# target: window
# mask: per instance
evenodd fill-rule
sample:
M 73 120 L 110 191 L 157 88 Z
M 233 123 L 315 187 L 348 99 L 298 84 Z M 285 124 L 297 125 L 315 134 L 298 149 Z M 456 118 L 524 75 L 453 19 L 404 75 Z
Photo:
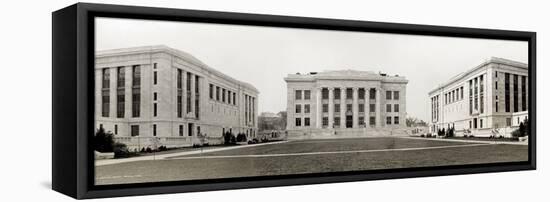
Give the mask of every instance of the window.
M 213 94 L 214 94 L 213 90 L 214 88 L 213 84 L 209 84 L 209 98 L 212 99 L 213 99 Z
M 398 125 L 399 124 L 400 124 L 399 118 L 400 117 L 396 116 L 394 118 L 394 124 Z
M 110 73 L 108 68 L 103 68 L 102 71 L 102 88 L 109 88 L 110 86 Z
M 340 112 L 340 104 L 335 104 L 334 107 L 334 112 Z
M 322 120 L 322 125 L 326 127 L 327 125 L 328 127 L 328 117 L 323 117 Z
M 394 104 L 394 112 L 399 112 L 399 104 Z
M 351 88 L 347 88 L 346 91 L 346 99 L 353 99 L 353 89 Z
M 301 114 L 301 104 L 300 106 L 299 104 L 295 106 L 295 113 L 299 114 L 300 112 Z
M 374 116 L 370 116 L 372 117 L 369 117 L 369 125 L 374 126 L 376 121 Z
M 328 89 L 324 88 L 323 87 L 321 91 L 322 97 L 322 99 L 328 99 L 329 95 L 328 97 L 329 92 Z
M 157 125 L 155 124 L 153 124 L 153 136 L 156 136 L 157 135 L 157 131 L 156 128 L 157 130 Z
M 364 126 L 365 124 L 365 117 L 363 116 L 359 116 L 358 118 L 358 122 L 360 126 Z
M 300 90 L 296 90 L 295 93 L 295 99 L 297 100 L 301 100 L 302 98 L 302 91 Z
M 118 126 L 116 123 L 114 126 L 114 133 L 115 135 L 118 134 Z
M 309 90 L 304 90 L 304 99 L 306 100 L 310 100 L 311 98 L 311 91 Z
M 480 127 L 478 128 L 483 128 L 483 119 L 480 119 Z
M 328 112 L 328 104 L 323 104 L 322 106 L 322 110 L 324 111 L 322 111 L 323 113 Z
M 352 111 L 352 104 L 346 104 L 346 113 L 351 113 Z
M 399 100 L 399 91 L 394 91 L 394 94 L 393 97 L 394 95 L 393 99 L 395 100 Z
M 131 125 L 131 136 L 139 136 L 139 125 Z
M 140 100 L 141 96 L 139 87 L 138 89 L 135 88 L 133 89 L 132 90 L 132 117 L 139 117 L 140 115 Z
M 152 72 L 154 73 L 153 78 L 153 84 L 156 85 L 157 85 L 157 71 Z
M 518 88 L 518 75 L 513 75 L 513 100 L 514 98 L 513 105 L 513 112 L 518 112 L 519 109 L 518 104 L 518 97 L 519 93 Z
M 310 119 L 311 118 L 308 117 L 304 118 L 304 126 L 310 126 Z
M 334 98 L 335 100 L 340 99 L 341 99 L 341 89 L 337 88 L 335 88 L 334 91 Z
M 387 116 L 389 117 L 386 117 L 386 123 L 387 125 L 391 125 L 392 121 L 392 117 L 391 116 Z
M 222 89 L 222 102 L 226 102 L 226 90 L 224 89 Z
M 134 65 L 132 68 L 132 86 L 136 87 L 139 86 L 140 86 L 141 80 L 141 75 L 140 71 L 141 69 L 139 65 Z
M 296 126 L 301 126 L 301 118 L 296 118 L 295 121 Z
M 334 117 L 334 125 L 335 127 L 339 127 L 340 125 L 340 117 Z
M 184 136 L 184 132 L 183 125 L 179 125 L 179 136 Z
M 375 104 L 370 104 L 369 108 L 369 112 L 375 112 Z
M 189 72 L 187 72 L 186 75 L 186 113 L 190 113 L 192 109 L 191 102 L 192 96 L 191 98 L 192 93 L 191 95 L 192 74 Z
M 392 98 L 392 91 L 386 91 L 386 100 L 391 100 Z
M 153 96 L 153 100 L 156 101 L 157 101 L 157 92 L 154 92 Z
M 499 102 L 497 100 L 495 103 L 495 112 L 498 112 L 498 109 L 499 105 L 498 107 Z
M 484 113 L 484 103 L 485 105 L 484 100 L 484 75 L 482 75 L 478 78 L 480 78 L 480 96 L 479 94 L 480 98 L 479 98 L 480 100 L 480 113 Z
M 391 104 L 387 104 L 386 107 L 386 112 L 391 112 L 392 111 L 391 108 Z
M 125 93 L 124 89 L 118 89 L 117 92 L 117 118 L 124 118 L 125 108 Z
M 510 75 L 509 73 L 505 73 L 505 112 L 510 112 Z
M 359 99 L 365 99 L 365 89 L 361 88 L 360 90 L 359 88 L 358 95 Z
M 153 116 L 156 117 L 157 115 L 157 103 L 154 103 L 153 106 Z
M 521 76 L 521 85 L 522 93 L 521 91 L 522 96 L 521 101 L 522 104 L 521 111 L 526 111 L 527 109 L 527 95 L 526 80 L 526 76 Z
M 109 92 L 110 94 L 109 90 L 102 90 L 102 116 L 105 117 L 109 117 L 110 99 Z
M 364 104 L 359 104 L 358 107 L 359 108 L 358 111 L 360 112 L 364 112 Z
M 120 89 L 120 87 L 124 88 L 125 86 L 125 71 L 124 67 L 118 67 L 117 70 L 117 87 L 119 87 Z
M 182 89 L 183 87 L 183 71 L 181 69 L 177 69 L 177 89 Z
M 464 97 L 463 87 L 460 87 L 460 99 L 462 100 Z
M 310 105 L 309 104 L 305 104 L 304 107 L 304 113 L 310 113 Z
M 512 124 L 511 125 L 512 119 L 510 118 L 506 118 L 506 126 L 510 127 Z
M 232 95 L 233 100 L 233 104 L 236 105 L 236 93 L 233 92 L 233 97 Z
M 371 88 L 369 94 L 369 99 L 376 99 L 376 90 L 373 88 Z

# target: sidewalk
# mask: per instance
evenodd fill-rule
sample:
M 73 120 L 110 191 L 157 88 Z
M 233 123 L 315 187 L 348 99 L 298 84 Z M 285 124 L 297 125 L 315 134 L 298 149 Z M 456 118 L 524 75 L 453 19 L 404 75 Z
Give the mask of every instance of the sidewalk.
M 400 138 L 413 139 L 426 140 L 441 141 L 458 142 L 473 143 L 477 143 L 496 144 L 500 144 L 519 145 L 528 145 L 528 141 L 521 142 L 503 141 L 493 140 L 495 141 L 485 140 L 471 140 L 457 139 L 437 138 L 432 138 L 414 137 L 398 137 Z
M 164 154 L 133 157 L 127 158 L 117 159 L 113 159 L 95 160 L 95 165 L 98 166 L 109 165 L 123 163 L 139 161 L 152 160 L 161 160 L 166 159 L 172 157 L 197 154 L 214 152 L 231 150 L 236 149 L 252 147 L 260 146 L 264 145 L 279 144 L 289 142 L 287 141 L 276 141 L 278 142 L 262 143 L 254 144 L 238 146 L 231 146 L 219 148 L 214 148 L 198 150 L 184 151 Z

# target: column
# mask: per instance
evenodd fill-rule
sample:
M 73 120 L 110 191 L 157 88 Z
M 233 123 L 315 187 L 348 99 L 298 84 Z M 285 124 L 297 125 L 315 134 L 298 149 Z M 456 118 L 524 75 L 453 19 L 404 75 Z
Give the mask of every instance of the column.
M 331 128 L 333 128 L 334 124 L 334 89 L 335 88 L 331 87 L 328 89 L 329 91 L 328 111 L 329 116 L 328 119 L 329 119 L 329 123 L 328 127 Z
M 358 128 L 358 118 L 359 114 L 358 105 L 358 89 L 357 87 L 353 87 L 353 100 L 352 104 L 353 122 L 353 128 Z
M 365 88 L 365 94 L 364 115 L 365 127 L 371 126 L 370 125 L 370 103 L 369 88 Z
M 321 102 L 322 96 L 321 98 L 322 88 L 320 87 L 319 86 L 316 90 L 316 108 L 317 106 L 316 115 L 316 124 L 317 128 L 321 128 L 322 126 L 321 119 L 322 121 L 322 106 Z
M 375 91 L 376 91 L 375 104 L 375 122 L 376 127 L 380 127 L 381 126 L 381 122 L 380 105 L 381 104 L 380 101 L 381 101 L 380 97 L 380 93 L 381 89 L 380 88 L 376 88 Z
M 341 87 L 340 90 L 341 93 L 340 98 L 340 128 L 345 128 L 346 126 L 346 92 L 346 88 L 345 87 Z

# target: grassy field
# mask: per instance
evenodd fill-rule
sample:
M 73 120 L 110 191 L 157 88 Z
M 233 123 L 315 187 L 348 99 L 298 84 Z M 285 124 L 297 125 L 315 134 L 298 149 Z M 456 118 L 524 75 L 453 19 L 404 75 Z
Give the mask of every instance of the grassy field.
M 176 156 L 169 159 L 150 161 L 139 161 L 100 166 L 96 166 L 96 184 L 111 184 L 168 181 L 254 176 L 329 172 L 415 167 L 469 164 L 501 162 L 526 161 L 528 157 L 528 147 L 524 145 L 490 144 L 441 141 L 417 139 L 393 138 L 373 138 L 317 140 L 294 141 L 277 144 L 266 145 L 193 155 Z

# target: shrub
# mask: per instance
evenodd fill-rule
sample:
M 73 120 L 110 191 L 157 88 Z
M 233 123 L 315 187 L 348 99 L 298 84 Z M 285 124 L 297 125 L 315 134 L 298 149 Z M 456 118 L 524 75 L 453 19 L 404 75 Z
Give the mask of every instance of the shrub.
M 239 142 L 246 142 L 247 140 L 247 138 L 245 134 L 243 133 L 241 133 L 237 135 L 236 141 Z
M 423 134 L 421 134 L 420 137 L 425 137 L 425 135 Z
M 129 150 L 126 144 L 121 143 L 117 142 L 113 144 L 113 151 L 115 156 L 113 157 L 118 158 L 124 158 L 129 157 L 131 152 Z
M 152 151 L 153 150 L 149 147 L 147 147 L 146 150 L 147 153 L 151 153 Z
M 102 152 L 113 152 L 114 141 L 113 140 L 113 134 L 109 132 L 105 132 L 104 128 L 100 127 L 93 137 L 93 148 L 95 151 Z
M 236 139 L 234 135 L 232 133 L 228 132 L 227 131 L 224 135 L 224 144 L 229 145 L 234 144 L 236 143 Z
M 167 151 L 168 150 L 166 146 L 162 145 L 157 149 L 160 151 Z

